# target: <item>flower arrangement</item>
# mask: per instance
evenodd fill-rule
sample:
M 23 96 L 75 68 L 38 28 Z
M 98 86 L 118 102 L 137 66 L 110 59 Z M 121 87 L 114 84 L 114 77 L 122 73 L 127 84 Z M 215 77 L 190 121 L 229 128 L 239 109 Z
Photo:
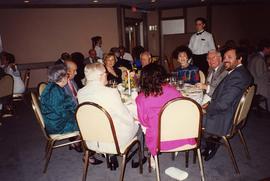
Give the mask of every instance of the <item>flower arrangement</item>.
M 132 89 L 137 87 L 138 79 L 138 78 L 135 72 L 132 72 L 126 71 L 124 74 L 123 86 L 127 89 Z

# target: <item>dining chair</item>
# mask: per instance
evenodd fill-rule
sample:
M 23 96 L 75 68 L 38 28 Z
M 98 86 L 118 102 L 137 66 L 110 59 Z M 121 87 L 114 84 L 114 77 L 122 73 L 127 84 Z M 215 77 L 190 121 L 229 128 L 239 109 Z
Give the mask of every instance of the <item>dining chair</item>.
M 35 114 L 36 118 L 37 121 L 40 127 L 47 142 L 45 148 L 45 159 L 46 159 L 44 168 L 43 173 L 47 173 L 46 172 L 52 153 L 53 149 L 70 145 L 76 143 L 81 142 L 81 140 L 70 141 L 69 139 L 72 138 L 77 138 L 75 137 L 79 136 L 79 131 L 71 132 L 72 133 L 58 134 L 48 134 L 46 131 L 43 117 L 41 113 L 40 107 L 40 103 L 35 94 L 36 93 L 31 92 L 32 106 L 32 108 Z M 62 142 L 60 143 L 58 145 L 58 142 Z
M 205 84 L 206 80 L 204 73 L 200 70 L 199 71 L 200 83 L 201 83 Z
M 45 88 L 46 88 L 47 84 L 46 82 L 40 82 L 37 87 L 38 96 L 40 97 Z
M 76 111 L 76 119 L 79 127 L 80 133 L 83 143 L 85 154 L 84 160 L 85 160 L 83 168 L 83 181 L 86 180 L 89 162 L 89 156 L 90 150 L 103 154 L 118 155 L 122 157 L 121 171 L 119 179 L 120 181 L 124 180 L 124 176 L 126 164 L 126 160 L 129 153 L 132 147 L 136 145 L 138 146 L 139 163 L 139 168 L 141 175 L 143 171 L 142 163 L 141 146 L 140 142 L 136 137 L 127 144 L 120 146 L 118 140 L 113 121 L 111 117 L 107 111 L 99 105 L 91 102 L 86 102 L 79 105 Z M 89 141 L 92 143 L 94 142 L 94 144 L 90 144 Z
M 28 69 L 25 71 L 25 72 L 23 80 L 25 86 L 26 92 L 28 89 L 30 78 L 30 71 L 32 70 Z
M 12 76 L 8 74 L 5 74 L 4 76 L 0 78 L 0 104 L 4 105 L 6 104 L 10 104 L 12 108 L 13 104 L 13 93 L 14 85 L 14 81 Z M 2 112 L 0 116 L 2 117 Z
M 251 105 L 255 92 L 255 85 L 251 85 L 251 86 L 247 88 L 245 92 L 243 94 L 239 102 L 232 121 L 232 125 L 228 134 L 222 137 L 215 135 L 213 136 L 220 137 L 222 141 L 217 142 L 217 143 L 225 146 L 228 152 L 233 164 L 236 174 L 240 174 L 239 168 L 238 168 L 233 151 L 231 146 L 230 141 L 235 135 L 239 135 L 240 139 L 245 151 L 247 158 L 250 159 L 250 156 L 246 142 L 243 135 L 242 130 L 244 127 L 246 123 L 248 115 Z M 214 134 L 208 133 L 206 133 L 212 135 Z
M 183 98 L 177 98 L 170 101 L 163 106 L 159 114 L 158 135 L 158 139 L 157 154 L 154 158 L 156 167 L 157 181 L 160 181 L 159 161 L 158 156 L 161 153 L 167 153 L 184 152 L 192 150 L 196 150 L 199 162 L 200 171 L 201 175 L 201 180 L 205 180 L 203 164 L 201 157 L 200 144 L 201 132 L 202 110 L 200 106 L 193 100 L 189 98 L 181 97 Z M 161 142 L 176 140 L 185 139 L 187 138 L 193 138 L 196 140 L 196 144 L 192 145 L 185 145 L 169 150 L 163 150 L 159 147 Z

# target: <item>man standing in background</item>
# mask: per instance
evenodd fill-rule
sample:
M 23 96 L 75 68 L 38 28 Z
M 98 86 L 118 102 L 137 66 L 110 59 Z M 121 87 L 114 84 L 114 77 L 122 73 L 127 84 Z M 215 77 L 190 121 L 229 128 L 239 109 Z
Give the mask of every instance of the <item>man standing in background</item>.
M 200 17 L 198 18 L 196 18 L 195 21 L 196 33 L 192 35 L 188 46 L 192 51 L 193 55 L 193 62 L 195 66 L 199 67 L 199 69 L 203 71 L 206 76 L 208 69 L 207 57 L 207 53 L 211 50 L 216 50 L 212 34 L 206 31 L 205 30 L 206 25 L 206 21 L 204 18 Z

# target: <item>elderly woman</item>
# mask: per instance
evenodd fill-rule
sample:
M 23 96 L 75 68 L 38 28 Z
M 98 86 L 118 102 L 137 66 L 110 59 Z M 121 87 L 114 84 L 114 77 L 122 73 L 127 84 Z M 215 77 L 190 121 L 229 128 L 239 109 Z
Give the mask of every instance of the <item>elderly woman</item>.
M 74 116 L 75 112 L 76 104 L 72 101 L 72 97 L 66 94 L 63 88 L 67 83 L 67 69 L 63 64 L 59 64 L 49 68 L 48 75 L 48 84 L 45 89 L 42 93 L 40 97 L 41 103 L 41 111 L 43 115 L 45 123 L 45 127 L 48 134 L 59 134 L 77 131 L 78 129 Z
M 114 54 L 115 53 L 111 53 L 107 54 L 104 58 L 104 62 L 107 74 L 107 78 L 108 82 L 116 82 L 118 84 L 122 82 L 122 73 L 120 69 L 114 66 L 116 62 L 116 58 Z
M 99 63 L 95 63 L 86 65 L 85 70 L 85 74 L 87 82 L 85 87 L 79 90 L 77 96 L 79 104 L 88 101 L 96 103 L 103 107 L 111 116 L 114 123 L 116 133 L 118 141 L 120 147 L 130 142 L 135 136 L 138 130 L 138 125 L 134 122 L 133 118 L 123 103 L 122 103 L 120 95 L 117 89 L 104 86 L 107 84 L 107 77 L 106 70 L 103 64 Z M 99 148 L 106 147 L 110 147 L 114 148 L 114 145 L 103 143 L 99 143 Z M 92 148 L 97 146 L 96 142 L 92 141 L 88 141 L 87 144 L 91 145 Z
M 173 53 L 173 58 L 177 59 L 177 60 L 180 64 L 180 68 L 179 66 L 176 70 L 178 73 L 178 78 L 186 83 L 194 84 L 199 82 L 199 71 L 198 67 L 191 65 L 191 59 L 192 53 L 190 49 L 188 47 L 184 46 L 180 46 L 176 48 Z
M 168 84 L 164 82 L 165 76 L 165 71 L 163 67 L 154 63 L 150 63 L 143 68 L 141 74 L 140 81 L 140 85 L 141 91 L 136 99 L 138 117 L 141 124 L 143 126 L 146 128 L 145 138 L 146 140 L 146 144 L 151 154 L 154 156 L 158 153 L 156 153 L 158 134 L 158 119 L 159 113 L 162 107 L 169 101 L 175 98 L 183 96 L 173 87 Z M 163 150 L 173 149 L 180 146 L 187 144 L 195 144 L 195 139 L 181 139 L 183 140 L 178 140 L 166 142 L 162 142 L 160 146 Z

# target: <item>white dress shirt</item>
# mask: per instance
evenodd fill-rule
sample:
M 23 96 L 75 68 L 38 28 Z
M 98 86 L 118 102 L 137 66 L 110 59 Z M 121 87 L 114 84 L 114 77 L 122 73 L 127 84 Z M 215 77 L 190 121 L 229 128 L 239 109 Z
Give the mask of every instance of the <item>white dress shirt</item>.
M 78 91 L 77 97 L 79 103 L 87 102 L 88 101 L 96 103 L 103 107 L 111 116 L 114 124 L 117 137 L 120 147 L 128 143 L 135 137 L 138 130 L 138 124 L 134 120 L 132 116 L 125 105 L 122 103 L 120 95 L 117 89 L 104 86 L 99 82 L 93 81 Z M 115 146 L 110 144 L 102 143 L 97 143 L 93 141 L 88 141 L 87 144 L 88 145 L 96 150 L 102 149 L 102 148 L 106 147 L 106 149 L 115 148 Z
M 120 58 L 127 60 L 131 62 L 133 62 L 133 58 L 130 53 L 126 52 L 125 52 L 123 56 L 123 57 Z
M 201 32 L 196 33 L 192 35 L 188 46 L 191 50 L 193 54 L 198 55 L 207 54 L 210 50 L 214 50 L 216 49 L 215 46 L 212 34 L 205 31 L 201 31 Z

